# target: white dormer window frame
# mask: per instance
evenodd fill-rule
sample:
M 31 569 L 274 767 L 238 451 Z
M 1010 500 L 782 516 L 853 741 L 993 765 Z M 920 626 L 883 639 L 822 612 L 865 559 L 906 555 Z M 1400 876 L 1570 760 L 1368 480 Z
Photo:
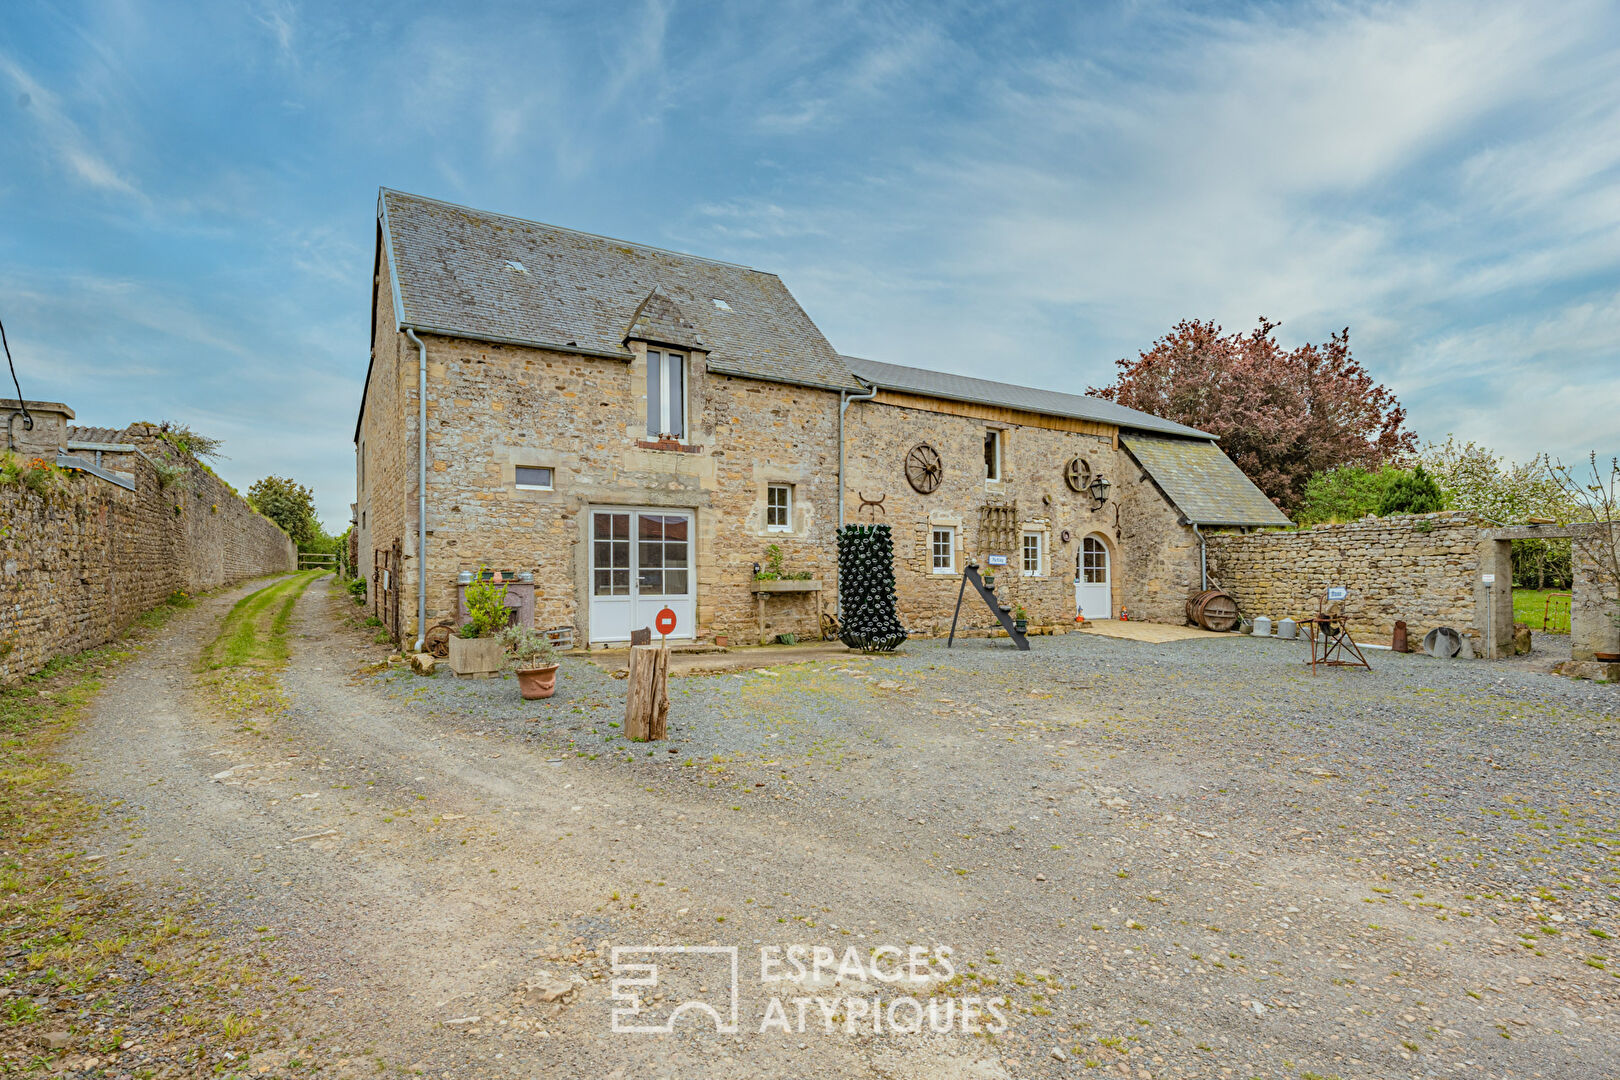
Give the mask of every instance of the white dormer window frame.
M 647 433 L 656 438 L 685 438 L 687 432 L 689 371 L 687 354 L 670 350 L 649 348 L 647 352 Z

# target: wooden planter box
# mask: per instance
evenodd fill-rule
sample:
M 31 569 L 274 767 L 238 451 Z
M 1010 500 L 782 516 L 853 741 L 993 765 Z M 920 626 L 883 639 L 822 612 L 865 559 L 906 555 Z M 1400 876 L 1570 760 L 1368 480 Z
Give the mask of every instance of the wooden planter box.
M 505 652 L 498 640 L 494 638 L 466 639 L 453 635 L 449 640 L 449 660 L 452 671 L 458 676 L 473 675 L 488 675 L 500 671 L 505 659 Z

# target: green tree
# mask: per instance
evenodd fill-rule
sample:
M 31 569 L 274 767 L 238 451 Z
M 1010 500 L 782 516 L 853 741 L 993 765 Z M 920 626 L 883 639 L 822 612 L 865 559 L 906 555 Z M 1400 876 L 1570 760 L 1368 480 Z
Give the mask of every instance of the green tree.
M 1302 525 L 1353 521 L 1371 514 L 1377 514 L 1387 490 L 1405 471 L 1390 464 L 1373 470 L 1351 464 L 1316 473 L 1308 480 L 1303 501 L 1294 519 Z
M 1419 464 L 1410 472 L 1402 472 L 1386 489 L 1380 502 L 1378 511 L 1379 517 L 1400 514 L 1423 514 L 1436 512 L 1444 509 L 1444 497 L 1436 481 Z
M 1542 454 L 1522 463 L 1510 461 L 1473 442 L 1460 442 L 1452 435 L 1442 444 L 1428 443 L 1419 454 L 1419 459 L 1440 485 L 1448 509 L 1465 510 L 1497 524 L 1523 524 L 1533 517 L 1562 522 L 1578 519 L 1578 509 L 1549 459 Z M 1571 547 L 1568 539 L 1527 539 L 1512 542 L 1512 556 L 1515 583 L 1540 587 L 1569 588 L 1572 580 Z
M 280 527 L 302 548 L 316 541 L 323 535 L 316 517 L 312 490 L 287 477 L 267 476 L 254 483 L 248 491 L 248 501 L 262 514 Z

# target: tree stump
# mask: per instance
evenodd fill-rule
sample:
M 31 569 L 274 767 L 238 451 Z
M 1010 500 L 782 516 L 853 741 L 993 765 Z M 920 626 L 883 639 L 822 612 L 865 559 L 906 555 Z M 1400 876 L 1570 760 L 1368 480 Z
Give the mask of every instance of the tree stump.
M 665 740 L 669 705 L 667 688 L 668 652 L 659 646 L 633 646 L 630 653 L 626 712 L 622 732 L 627 739 L 634 741 Z

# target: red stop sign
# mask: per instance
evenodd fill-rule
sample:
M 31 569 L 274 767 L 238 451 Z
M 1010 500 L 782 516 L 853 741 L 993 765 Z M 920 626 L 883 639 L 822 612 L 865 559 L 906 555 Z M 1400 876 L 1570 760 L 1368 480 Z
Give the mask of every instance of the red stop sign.
M 655 619 L 655 626 L 659 633 L 666 636 L 674 631 L 676 627 L 676 615 L 672 609 L 665 607 L 658 612 Z

